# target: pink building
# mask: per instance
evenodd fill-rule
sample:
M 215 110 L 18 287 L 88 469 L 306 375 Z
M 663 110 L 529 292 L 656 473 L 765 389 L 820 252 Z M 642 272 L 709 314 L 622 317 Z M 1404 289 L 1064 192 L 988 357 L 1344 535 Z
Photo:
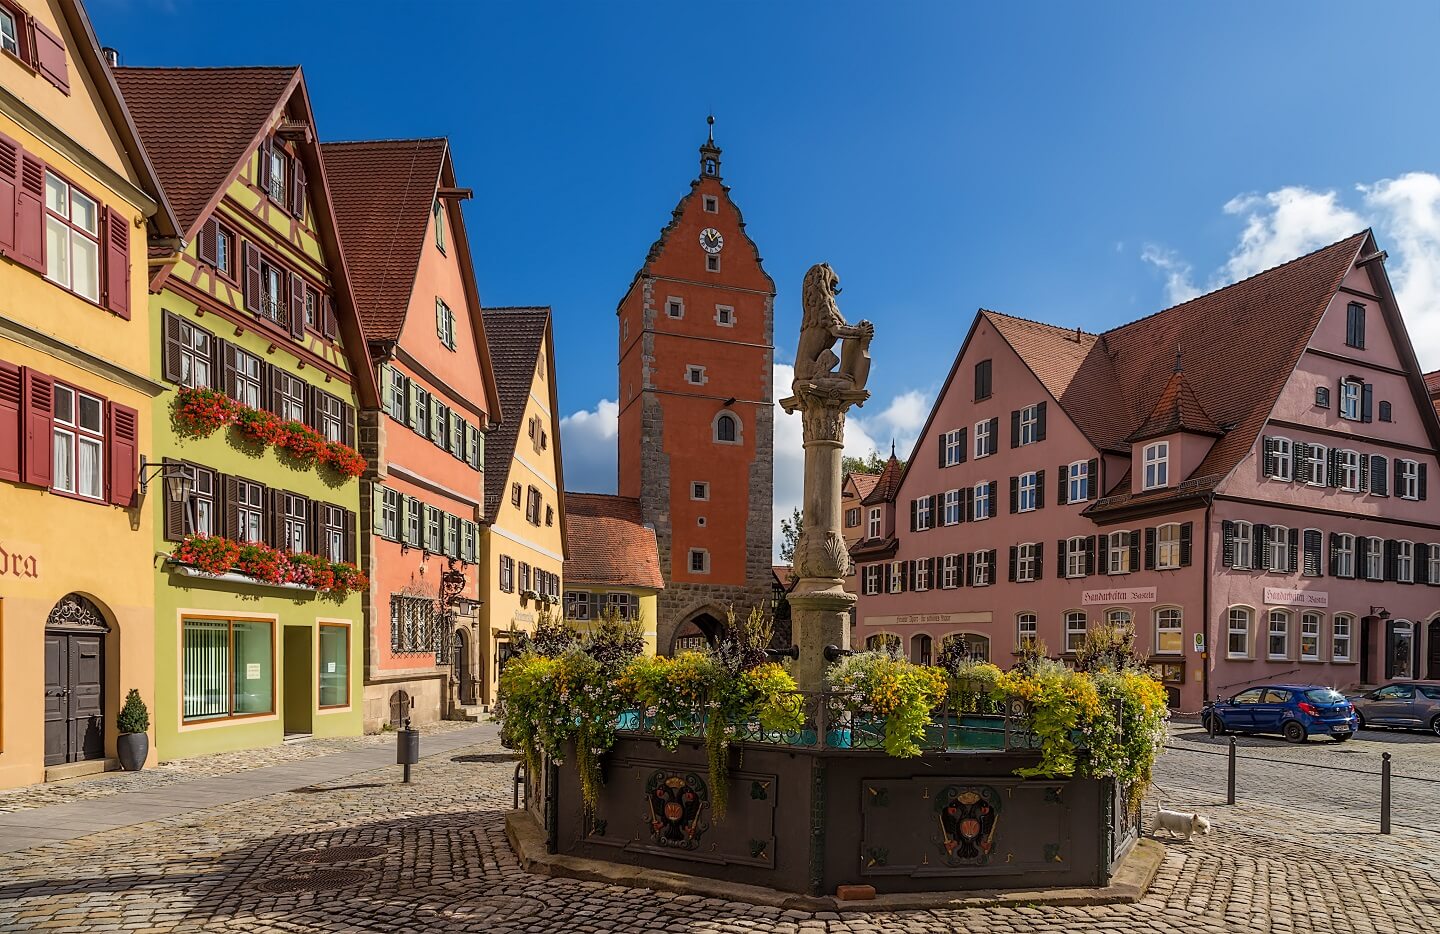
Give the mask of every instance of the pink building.
M 851 550 L 860 569 L 857 642 L 898 639 L 915 661 L 931 660 L 947 637 L 963 635 L 970 647 L 1004 666 L 1020 639 L 1039 638 L 1054 656 L 1067 657 L 1090 627 L 1108 620 L 1129 625 L 1183 711 L 1256 680 L 1281 679 L 1348 687 L 1393 678 L 1440 677 L 1440 514 L 1428 500 L 1427 475 L 1435 469 L 1440 427 L 1372 234 L 1367 231 L 1231 286 L 1098 335 L 984 311 L 978 312 L 903 474 L 894 463 L 864 502 L 867 536 Z

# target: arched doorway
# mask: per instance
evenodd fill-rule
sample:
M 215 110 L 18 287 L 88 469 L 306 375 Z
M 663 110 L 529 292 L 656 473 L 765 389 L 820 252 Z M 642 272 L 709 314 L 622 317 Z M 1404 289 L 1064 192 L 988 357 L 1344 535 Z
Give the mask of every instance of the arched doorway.
M 1433 680 L 1440 680 L 1440 617 L 1436 617 L 1429 623 L 1427 638 L 1428 654 L 1427 671 L 1426 678 Z
M 111 627 L 95 603 L 78 594 L 70 593 L 58 601 L 46 619 L 44 672 L 45 766 L 104 758 L 105 685 L 105 643 Z
M 462 706 L 470 706 L 476 704 L 475 691 L 475 679 L 473 675 L 470 655 L 471 648 L 469 635 L 463 627 L 455 630 L 452 642 L 452 676 L 455 680 L 457 688 L 457 699 Z
M 671 655 L 686 651 L 698 651 L 713 647 L 724 633 L 725 625 L 715 613 L 707 610 L 697 612 L 676 628 L 672 643 Z

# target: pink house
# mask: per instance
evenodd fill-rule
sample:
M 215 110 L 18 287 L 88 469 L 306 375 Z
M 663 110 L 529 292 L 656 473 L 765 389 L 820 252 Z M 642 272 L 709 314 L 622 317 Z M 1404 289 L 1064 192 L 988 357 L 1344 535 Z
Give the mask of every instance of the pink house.
M 904 471 L 895 461 L 863 503 L 868 535 L 852 548 L 860 576 L 857 642 L 899 641 L 915 661 L 932 660 L 945 639 L 963 635 L 971 650 L 1004 665 L 1020 640 L 1041 639 L 1052 655 L 1069 656 L 1091 626 L 1107 621 L 1130 625 L 1180 710 L 1197 712 L 1204 698 L 1231 694 L 1247 683 L 1276 679 L 1346 686 L 1440 675 L 1440 512 L 1428 500 L 1427 477 L 1435 468 L 1440 427 L 1372 234 L 1367 231 L 1233 285 L 1099 335 L 985 311 L 978 313 Z

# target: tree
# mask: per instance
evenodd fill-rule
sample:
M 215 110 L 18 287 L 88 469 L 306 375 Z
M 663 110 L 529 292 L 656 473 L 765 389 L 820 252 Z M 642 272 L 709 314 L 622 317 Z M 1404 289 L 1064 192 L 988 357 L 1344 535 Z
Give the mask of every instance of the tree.
M 888 459 L 884 457 L 877 451 L 873 451 L 866 457 L 846 456 L 842 458 L 842 473 L 864 473 L 877 474 L 883 471 Z M 899 464 L 903 467 L 905 463 L 902 459 Z
M 782 540 L 780 545 L 779 556 L 782 563 L 789 564 L 793 562 L 796 545 L 802 528 L 802 511 L 796 506 L 789 518 L 782 518 L 781 523 Z

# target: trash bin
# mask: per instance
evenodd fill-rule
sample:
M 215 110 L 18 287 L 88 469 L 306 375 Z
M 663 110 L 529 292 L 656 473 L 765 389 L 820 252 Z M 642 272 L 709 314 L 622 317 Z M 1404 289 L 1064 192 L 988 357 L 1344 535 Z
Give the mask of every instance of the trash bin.
M 404 781 L 408 783 L 410 779 L 410 766 L 419 762 L 420 754 L 420 731 L 408 728 L 397 731 L 397 763 L 404 767 Z

